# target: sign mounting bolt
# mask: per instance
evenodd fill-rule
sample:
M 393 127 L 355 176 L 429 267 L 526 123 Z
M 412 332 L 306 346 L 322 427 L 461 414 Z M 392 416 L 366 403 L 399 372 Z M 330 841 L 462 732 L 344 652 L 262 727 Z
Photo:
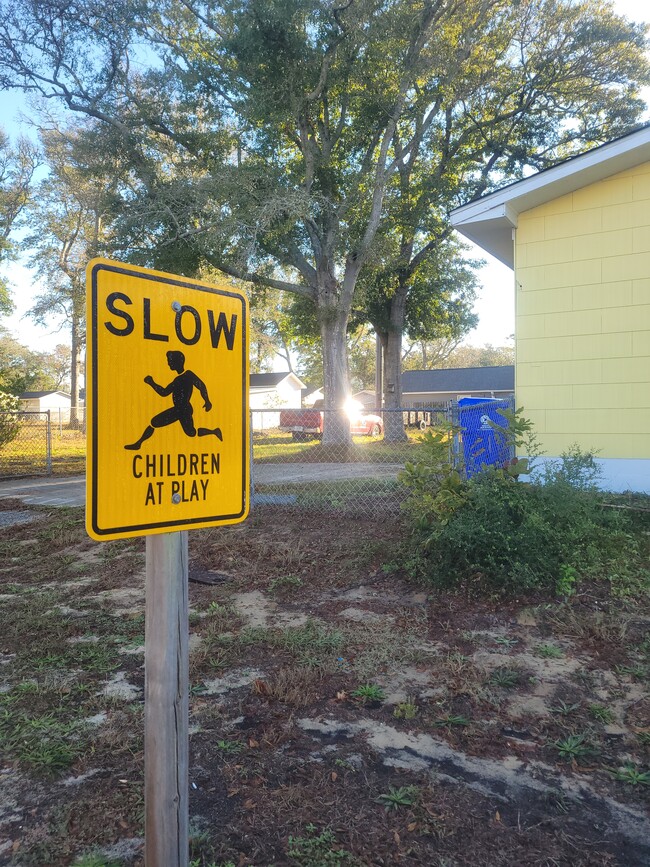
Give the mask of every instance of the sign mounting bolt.
M 172 309 L 177 313 L 181 311 L 182 307 L 182 305 L 177 301 L 173 301 L 171 305 Z
M 176 493 L 174 494 L 173 494 L 171 499 L 173 504 L 177 504 L 181 502 L 181 498 L 180 494 Z

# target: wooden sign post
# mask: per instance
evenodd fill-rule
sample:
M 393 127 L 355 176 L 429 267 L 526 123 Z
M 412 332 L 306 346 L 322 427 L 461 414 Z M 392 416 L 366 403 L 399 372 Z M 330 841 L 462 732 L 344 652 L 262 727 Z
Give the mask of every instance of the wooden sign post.
M 189 759 L 188 717 L 189 693 L 188 660 L 188 572 L 187 531 L 146 537 L 145 686 L 145 867 L 187 867 L 189 854 L 188 765 Z
M 145 867 L 188 867 L 188 771 L 188 529 L 239 523 L 248 516 L 250 436 L 248 402 L 248 305 L 246 296 L 229 286 L 218 286 L 98 258 L 87 267 L 87 464 L 86 525 L 89 536 L 100 541 L 146 535 L 145 692 Z

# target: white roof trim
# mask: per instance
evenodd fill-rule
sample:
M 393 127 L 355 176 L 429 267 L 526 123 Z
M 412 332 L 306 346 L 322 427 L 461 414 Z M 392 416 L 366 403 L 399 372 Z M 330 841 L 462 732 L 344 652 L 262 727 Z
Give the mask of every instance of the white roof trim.
M 650 124 L 639 130 L 565 161 L 555 166 L 519 181 L 453 210 L 450 215 L 451 224 L 461 233 L 510 267 L 514 268 L 514 247 L 512 230 L 516 228 L 518 215 L 574 191 L 650 160 Z
M 301 389 L 306 387 L 304 385 L 297 375 L 292 372 L 288 372 L 285 376 L 274 385 L 267 385 L 261 386 L 250 385 L 250 392 L 271 392 L 276 390 L 278 386 L 289 381 L 291 381 L 297 384 L 297 388 Z
M 493 393 L 502 392 L 506 394 L 512 394 L 513 390 L 512 388 L 484 388 L 462 389 L 457 388 L 453 389 L 434 389 L 421 389 L 417 391 L 406 391 L 402 390 L 402 395 L 433 394 L 459 394 L 457 393 L 467 394 L 478 391 L 489 391 Z

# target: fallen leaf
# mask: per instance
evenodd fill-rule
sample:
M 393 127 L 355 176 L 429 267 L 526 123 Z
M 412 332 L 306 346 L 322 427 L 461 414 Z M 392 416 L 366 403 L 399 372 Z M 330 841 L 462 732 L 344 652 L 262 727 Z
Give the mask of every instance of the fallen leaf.
M 495 813 L 495 821 L 498 823 L 502 822 L 501 821 L 501 817 L 499 812 L 498 809 Z
M 338 775 L 336 772 L 332 772 L 331 775 L 331 780 L 335 782 L 338 776 Z
M 122 829 L 127 829 L 129 826 L 127 822 L 121 819 L 118 824 L 119 824 Z
M 417 827 L 417 823 L 416 822 L 412 822 L 408 824 L 407 829 L 409 832 L 413 832 Z
M 260 747 L 259 746 L 259 741 L 258 741 L 251 737 L 248 741 L 249 747 L 254 748 Z
M 246 810 L 251 810 L 255 809 L 255 803 L 252 799 L 248 799 L 243 803 L 243 808 Z
M 338 691 L 336 694 L 336 700 L 339 701 L 343 701 L 347 699 L 347 692 L 342 690 L 343 691 Z
M 394 830 L 393 833 L 394 840 L 397 846 L 399 846 L 401 842 L 400 836 L 397 831 Z

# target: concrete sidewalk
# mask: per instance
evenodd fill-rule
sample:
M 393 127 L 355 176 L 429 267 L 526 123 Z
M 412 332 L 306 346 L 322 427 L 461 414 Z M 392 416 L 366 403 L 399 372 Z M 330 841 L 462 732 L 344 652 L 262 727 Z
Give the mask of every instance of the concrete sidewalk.
M 304 483 L 356 479 L 365 479 L 394 478 L 402 466 L 394 464 L 344 463 L 279 463 L 277 464 L 255 464 L 253 468 L 253 480 L 255 485 L 272 484 Z M 0 498 L 17 498 L 30 505 L 65 506 L 85 506 L 85 476 L 73 476 L 71 477 L 48 477 L 8 480 L 0 481 Z
M 30 505 L 65 506 L 85 506 L 85 476 L 72 476 L 70 477 L 49 477 L 6 480 L 0 482 L 0 498 L 17 498 Z

